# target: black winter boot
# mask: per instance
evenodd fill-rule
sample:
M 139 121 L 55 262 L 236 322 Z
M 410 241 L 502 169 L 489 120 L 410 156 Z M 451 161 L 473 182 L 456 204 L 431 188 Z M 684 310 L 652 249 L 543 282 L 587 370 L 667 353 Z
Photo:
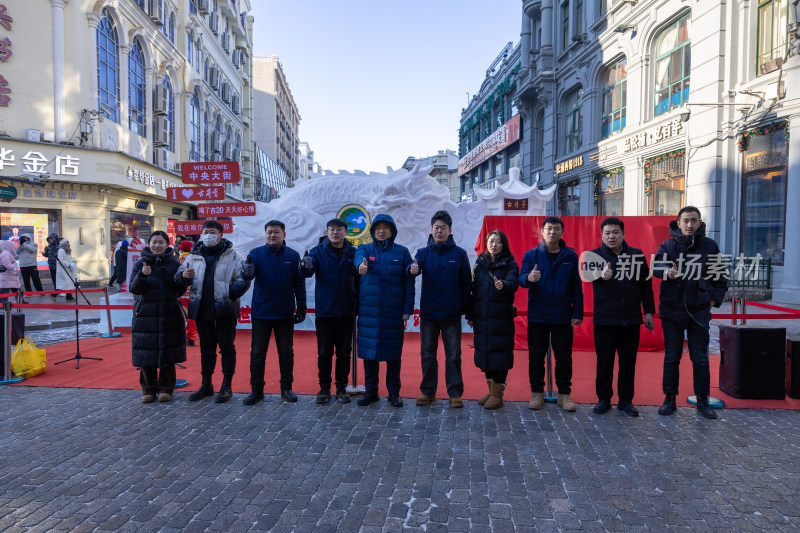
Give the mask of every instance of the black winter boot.
M 707 419 L 717 419 L 717 415 L 715 411 L 709 406 L 708 396 L 702 395 L 696 395 L 696 401 L 697 399 L 696 408 L 697 412 Z
M 247 406 L 256 404 L 264 399 L 263 386 L 258 387 L 253 385 L 251 394 L 246 397 L 243 401 L 243 405 L 247 405 Z
M 665 396 L 664 401 L 662 405 L 658 410 L 658 414 L 665 416 L 671 415 L 673 413 L 677 410 L 676 401 L 675 395 L 669 395 L 669 394 Z
M 226 402 L 232 398 L 232 390 L 231 388 L 232 376 L 224 376 L 222 384 L 218 393 L 215 399 L 215 403 L 222 403 Z
M 195 392 L 190 395 L 188 399 L 190 401 L 196 401 L 212 396 L 214 393 L 211 376 L 202 376 L 202 384 L 200 388 Z

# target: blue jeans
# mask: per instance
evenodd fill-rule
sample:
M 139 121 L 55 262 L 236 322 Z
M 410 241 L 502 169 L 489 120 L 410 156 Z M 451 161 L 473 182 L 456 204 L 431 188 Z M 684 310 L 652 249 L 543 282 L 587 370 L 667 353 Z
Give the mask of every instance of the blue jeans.
M 670 320 L 662 319 L 662 327 L 664 335 L 665 351 L 662 387 L 665 395 L 677 395 L 679 382 L 679 366 L 683 351 L 684 331 L 688 339 L 688 348 L 693 367 L 693 383 L 695 396 L 708 396 L 710 389 L 710 375 L 708 351 L 710 337 L 708 328 L 697 323 L 689 317 L 688 323 L 681 324 Z
M 461 397 L 464 389 L 461 368 L 461 320 L 439 320 L 422 318 L 420 324 L 421 352 L 422 381 L 420 387 L 422 393 L 429 396 L 435 396 L 438 385 L 438 367 L 437 354 L 440 331 L 444 347 L 447 391 L 450 398 Z

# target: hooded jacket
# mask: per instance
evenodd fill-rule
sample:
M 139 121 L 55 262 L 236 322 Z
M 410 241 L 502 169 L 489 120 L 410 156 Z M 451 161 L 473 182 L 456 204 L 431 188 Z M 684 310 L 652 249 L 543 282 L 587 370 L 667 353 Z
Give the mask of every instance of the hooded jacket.
M 643 323 L 642 313 L 655 314 L 654 295 L 646 258 L 642 250 L 630 247 L 624 239 L 619 254 L 615 254 L 605 243 L 591 252 L 599 255 L 609 263 L 615 275 L 609 280 L 600 279 L 593 281 L 593 325 L 615 325 L 620 326 L 637 325 Z M 620 256 L 629 256 L 631 268 L 620 269 L 618 265 Z M 622 279 L 617 279 L 618 273 Z
M 114 255 L 115 259 L 115 275 L 117 283 L 122 284 L 127 278 L 127 266 L 128 248 L 129 244 L 127 240 L 121 242 L 120 248 L 116 250 Z
M 301 275 L 306 278 L 316 275 L 315 295 L 315 316 L 321 318 L 354 317 L 356 306 L 358 274 L 353 262 L 357 248 L 345 238 L 341 253 L 337 253 L 332 246 L 328 238 L 324 236 L 320 238 L 319 244 L 310 250 L 309 255 L 312 259 L 313 268 L 309 269 L 303 268 L 301 263 Z
M 422 319 L 445 320 L 460 320 L 462 314 L 469 309 L 471 277 L 469 261 L 466 251 L 456 245 L 451 234 L 445 243 L 436 243 L 430 234 L 426 247 L 417 251 L 416 258 L 422 277 L 422 285 L 420 303 L 420 315 Z
M 37 266 L 38 244 L 34 242 L 32 237 L 29 233 L 25 233 L 20 236 L 27 238 L 27 242 L 19 244 L 16 248 L 16 252 L 18 255 L 20 267 L 26 267 Z
M 175 280 L 175 275 L 180 265 L 169 247 L 163 255 L 154 255 L 148 246 L 142 250 L 141 257 L 132 267 L 129 290 L 134 296 L 132 327 L 132 366 L 165 368 L 173 364 L 186 361 L 184 318 L 177 299 L 179 287 Z M 151 274 L 146 276 L 141 274 L 142 267 L 146 264 L 152 268 Z
M 0 262 L 6 269 L 4 272 L 0 272 L 0 288 L 7 289 L 19 289 L 21 285 L 20 282 L 18 265 L 17 264 L 14 243 L 10 240 L 4 240 L 2 243 L 2 251 L 0 251 Z
M 583 295 L 577 253 L 571 248 L 567 247 L 563 238 L 560 242 L 560 251 L 555 260 L 550 257 L 544 242 L 525 253 L 519 278 L 519 286 L 529 289 L 527 316 L 529 322 L 551 324 L 569 324 L 572 319 L 583 319 Z M 529 282 L 527 276 L 537 265 L 542 277 L 535 283 Z
M 266 244 L 250 251 L 248 259 L 252 258 L 256 268 L 256 273 L 251 308 L 251 317 L 257 319 L 269 319 L 286 320 L 292 318 L 296 309 L 305 311 L 307 306 L 305 280 L 300 274 L 300 257 L 298 252 L 286 246 L 285 242 L 277 247 Z
M 240 254 L 234 250 L 231 242 L 222 237 L 218 246 L 222 247 L 213 269 L 214 307 L 215 319 L 224 320 L 238 319 L 240 311 L 239 299 L 250 288 L 250 282 L 242 278 L 241 274 L 243 259 Z M 205 245 L 200 242 L 193 247 L 192 251 L 175 274 L 174 278 L 179 287 L 179 293 L 183 294 L 187 287 L 191 287 L 188 311 L 190 318 L 197 320 L 203 293 L 203 288 L 206 266 L 206 261 L 202 252 Z M 190 267 L 196 272 L 194 278 L 190 280 L 182 277 L 184 270 Z
M 407 269 L 413 261 L 407 248 L 395 243 L 397 228 L 391 216 L 382 214 L 374 218 L 370 230 L 374 242 L 359 246 L 354 257 L 354 263 L 356 270 L 365 258 L 368 264 L 368 272 L 359 278 L 359 298 L 357 344 L 359 358 L 378 361 L 392 361 L 401 359 L 404 334 L 403 314 L 413 314 L 414 302 L 414 282 Z M 375 241 L 374 228 L 380 222 L 387 222 L 391 228 L 391 236 L 383 241 Z
M 65 247 L 70 242 L 66 239 L 59 240 L 59 248 L 57 253 L 56 282 L 56 286 L 58 290 L 73 290 L 75 286 L 72 279 L 77 279 L 77 271 L 70 249 L 69 253 Z
M 58 254 L 60 238 L 57 233 L 51 233 L 48 237 L 48 244 L 45 249 L 44 254 L 48 260 L 48 267 L 55 270 L 57 263 L 56 259 Z
M 704 221 L 694 235 L 683 235 L 675 220 L 669 223 L 670 238 L 661 243 L 657 252 L 653 272 L 654 277 L 662 277 L 659 299 L 659 318 L 681 322 L 692 318 L 707 327 L 710 319 L 711 300 L 716 301 L 716 307 L 720 306 L 727 291 L 728 283 L 727 277 L 714 275 L 709 273 L 710 256 L 716 256 L 712 259 L 719 260 L 719 247 L 713 239 L 706 237 L 706 225 Z M 683 275 L 675 279 L 669 279 L 665 275 L 672 263 L 679 267 Z

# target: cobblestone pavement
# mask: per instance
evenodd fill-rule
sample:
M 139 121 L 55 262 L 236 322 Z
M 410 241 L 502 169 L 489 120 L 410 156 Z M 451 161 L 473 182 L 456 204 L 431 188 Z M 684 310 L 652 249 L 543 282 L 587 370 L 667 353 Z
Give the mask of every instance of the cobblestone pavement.
M 254 407 L 244 407 L 238 393 L 230 403 L 187 402 L 187 392 L 178 392 L 170 404 L 142 404 L 134 391 L 3 387 L 0 398 L 0 531 L 253 531 L 344 532 L 365 531 L 613 531 L 787 531 L 800 529 L 800 416 L 796 411 L 723 410 L 719 421 L 706 421 L 687 408 L 668 418 L 657 415 L 655 408 L 644 407 L 638 420 L 620 416 L 616 410 L 599 416 L 581 404 L 576 414 L 564 413 L 553 404 L 536 413 L 521 402 L 490 413 L 469 401 L 464 409 L 451 409 L 444 403 L 418 408 L 411 402 L 396 410 L 384 400 L 369 407 L 337 404 L 318 406 L 310 395 L 291 405 L 272 395 Z

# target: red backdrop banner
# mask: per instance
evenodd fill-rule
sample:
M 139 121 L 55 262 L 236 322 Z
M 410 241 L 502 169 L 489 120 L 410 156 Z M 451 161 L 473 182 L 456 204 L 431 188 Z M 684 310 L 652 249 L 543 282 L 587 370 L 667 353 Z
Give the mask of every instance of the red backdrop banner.
M 486 216 L 475 249 L 479 254 L 486 250 L 487 234 L 496 229 L 503 231 L 509 239 L 511 251 L 520 267 L 525 252 L 539 245 L 541 241 L 540 227 L 545 216 Z M 631 246 L 642 249 L 649 265 L 661 242 L 668 238 L 668 224 L 675 217 L 667 216 L 637 216 L 633 217 L 620 217 L 625 223 L 625 240 Z M 601 222 L 607 217 L 599 216 L 561 217 L 565 224 L 564 241 L 580 256 L 582 252 L 597 248 L 601 243 Z M 584 306 L 584 322 L 574 329 L 574 350 L 594 350 L 594 340 L 592 320 L 593 294 L 591 283 L 583 282 Z M 527 349 L 527 309 L 528 289 L 520 288 L 517 293 L 515 302 L 518 312 L 515 340 L 517 349 Z M 651 351 L 663 349 L 663 335 L 659 320 L 655 320 L 656 327 L 653 333 L 641 327 L 639 351 Z M 653 279 L 653 287 L 657 309 L 660 280 Z

